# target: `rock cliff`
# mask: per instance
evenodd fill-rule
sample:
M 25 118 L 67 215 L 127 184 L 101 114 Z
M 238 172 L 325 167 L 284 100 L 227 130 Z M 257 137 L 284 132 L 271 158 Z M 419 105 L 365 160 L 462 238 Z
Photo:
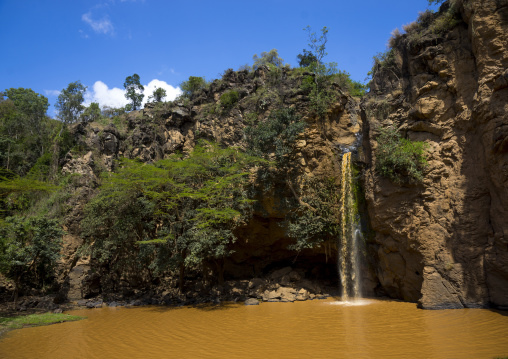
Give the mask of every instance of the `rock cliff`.
M 414 302 L 428 309 L 495 306 L 508 307 L 508 0 L 446 1 L 438 14 L 424 13 L 403 35 L 397 34 L 392 40 L 392 49 L 383 60 L 376 63 L 369 93 L 362 103 L 348 95 L 338 83 L 329 84 L 335 99 L 324 114 L 318 115 L 311 109 L 309 93 L 301 86 L 304 79 L 315 75 L 300 70 L 260 68 L 255 71 L 226 71 L 221 79 L 196 92 L 191 98 L 171 103 L 149 104 L 143 111 L 134 111 L 110 123 L 77 124 L 72 130 L 76 145 L 63 161 L 63 172 L 73 174 L 74 193 L 69 203 L 71 208 L 66 221 L 71 253 L 79 247 L 79 229 L 85 203 L 96 193 L 100 172 L 115 170 L 115 160 L 124 157 L 152 162 L 176 152 L 190 153 L 199 139 L 214 140 L 226 146 L 246 147 L 244 128 L 254 122 L 263 123 L 274 110 L 283 107 L 294 107 L 307 124 L 291 155 L 292 177 L 290 187 L 282 177 L 257 192 L 258 205 L 249 223 L 238 230 L 234 253 L 226 262 L 226 277 L 247 279 L 270 274 L 279 267 L 294 266 L 304 276 L 325 279 L 334 284 L 338 282 L 336 266 L 337 243 L 328 242 L 311 250 L 304 250 L 298 256 L 287 248 L 292 242 L 281 224 L 294 209 L 305 179 L 332 179 L 339 187 L 342 152 L 354 145 L 359 147 L 355 160 L 362 172 L 366 203 L 363 219 L 367 245 L 363 262 L 364 293 L 375 293 Z M 405 181 L 394 183 L 376 170 L 379 129 L 394 127 L 407 139 L 427 142 L 427 166 L 421 183 Z M 95 267 L 92 259 L 70 254 L 62 274 L 70 298 L 91 297 L 114 289 L 107 272 Z M 142 286 L 143 278 L 132 276 L 121 278 L 123 289 L 131 292 Z M 225 107 L 222 96 L 235 91 L 236 103 Z
M 364 136 L 368 168 L 364 175 L 370 223 L 375 233 L 371 248 L 376 260 L 375 272 L 379 282 L 379 290 L 393 297 L 419 302 L 422 308 L 452 308 L 508 305 L 508 16 L 508 2 L 491 0 L 454 2 L 458 25 L 441 34 L 426 30 L 421 32 L 416 42 L 409 32 L 395 39 L 391 62 L 379 66 L 372 80 L 371 93 L 363 104 L 365 120 Z M 425 141 L 429 144 L 428 161 L 423 183 L 397 185 L 375 172 L 378 128 L 394 125 L 411 140 Z M 450 11 L 446 2 L 440 13 Z
M 361 124 L 359 100 L 351 97 L 335 82 L 329 84 L 334 94 L 334 99 L 325 113 L 318 115 L 310 108 L 309 93 L 301 87 L 302 78 L 312 78 L 315 74 L 286 68 L 276 69 L 262 67 L 253 72 L 227 70 L 222 78 L 197 91 L 189 98 L 168 103 L 148 104 L 142 111 L 134 111 L 107 123 L 77 124 L 71 129 L 76 145 L 63 161 L 63 173 L 73 174 L 73 194 L 69 203 L 70 211 L 66 219 L 66 225 L 74 241 L 78 240 L 84 205 L 96 194 L 101 171 L 114 171 L 117 158 L 135 158 L 148 163 L 164 158 L 176 152 L 190 153 L 200 139 L 215 141 L 225 146 L 247 147 L 244 130 L 248 124 L 263 123 L 276 109 L 293 107 L 306 125 L 305 131 L 300 135 L 289 160 L 292 168 L 291 186 L 287 184 L 286 175 L 276 175 L 268 186 L 257 186 L 255 211 L 249 222 L 237 230 L 238 241 L 234 245 L 234 253 L 225 263 L 225 277 L 244 279 L 270 274 L 272 270 L 290 265 L 302 270 L 303 274 L 315 279 L 329 279 L 335 286 L 337 282 L 336 257 L 336 243 L 331 243 L 299 253 L 287 248 L 295 241 L 287 236 L 283 223 L 295 208 L 291 206 L 306 180 L 313 178 L 320 180 L 331 179 L 340 186 L 340 163 L 343 149 L 359 143 Z M 77 257 L 66 265 L 61 277 L 66 278 L 66 294 L 76 299 L 93 296 L 105 292 L 119 290 L 107 271 L 96 266 L 92 257 Z M 137 275 L 120 279 L 126 292 L 143 286 L 144 279 Z M 223 95 L 234 92 L 238 95 L 237 102 L 228 108 L 222 103 Z

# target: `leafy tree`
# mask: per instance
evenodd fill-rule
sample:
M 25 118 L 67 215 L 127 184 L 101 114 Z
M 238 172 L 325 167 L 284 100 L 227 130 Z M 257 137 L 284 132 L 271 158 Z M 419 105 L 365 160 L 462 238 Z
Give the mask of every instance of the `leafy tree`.
M 188 80 L 181 83 L 180 87 L 183 92 L 183 96 L 189 98 L 197 91 L 206 87 L 207 83 L 203 77 L 200 77 L 190 76 Z
M 15 296 L 14 300 L 16 301 L 21 284 L 29 284 L 47 283 L 52 280 L 54 273 L 54 269 L 60 256 L 61 243 L 61 238 L 64 233 L 56 221 L 37 217 L 28 218 L 16 217 L 10 217 L 0 224 L 0 272 L 9 278 L 13 279 L 15 283 Z
M 120 116 L 126 113 L 127 110 L 126 107 L 115 108 L 107 106 L 104 106 L 102 110 L 102 115 L 106 117 L 113 117 Z
M 82 115 L 83 121 L 87 122 L 91 122 L 96 121 L 101 117 L 102 113 L 98 103 L 92 102 L 84 111 Z
M 126 91 L 125 97 L 131 101 L 131 110 L 137 110 L 141 105 L 144 95 L 143 93 L 144 89 L 140 82 L 140 78 L 138 74 L 134 74 L 127 77 L 124 83 L 124 87 Z
M 35 162 L 47 149 L 49 145 L 49 140 L 52 124 L 46 115 L 46 111 L 49 105 L 46 98 L 30 89 L 18 88 L 12 88 L 4 91 L 7 98 L 0 96 L 0 165 L 9 171 L 13 171 L 18 174 L 25 174 Z
M 313 208 L 311 211 L 306 205 L 299 205 L 295 206 L 296 210 L 289 215 L 286 222 L 287 228 L 287 233 L 289 237 L 295 239 L 295 243 L 289 246 L 289 249 L 299 251 L 306 249 L 313 248 L 327 241 L 335 242 L 340 235 L 340 191 L 333 178 L 321 180 L 306 178 L 304 182 L 304 189 L 300 200 Z
M 303 132 L 307 125 L 297 114 L 295 108 L 285 108 L 275 112 L 263 123 L 247 127 L 245 131 L 248 147 L 254 156 L 265 156 L 267 159 L 272 152 L 275 158 L 276 167 L 280 169 L 290 167 L 289 156 L 293 150 L 299 135 Z
M 326 48 L 327 38 L 327 34 L 329 30 L 326 26 L 321 29 L 321 36 L 317 37 L 316 33 L 312 31 L 311 27 L 307 26 L 304 30 L 308 32 L 308 37 L 309 41 L 308 45 L 310 49 L 310 53 L 313 55 L 316 60 L 318 67 L 322 64 L 323 57 L 327 55 Z
M 299 61 L 299 66 L 302 67 L 308 67 L 312 65 L 313 63 L 317 63 L 317 59 L 315 55 L 311 52 L 305 49 L 303 49 L 303 53 L 298 55 L 297 56 L 297 57 Z
M 294 196 L 292 208 L 297 209 L 289 214 L 285 222 L 287 229 L 287 235 L 291 238 L 295 239 L 295 243 L 288 248 L 299 251 L 306 248 L 312 248 L 326 241 L 336 239 L 339 232 L 338 219 L 339 207 L 339 191 L 333 179 L 321 180 L 305 178 L 302 192 L 298 194 L 292 183 L 292 179 L 296 177 L 293 154 L 295 150 L 296 142 L 305 129 L 307 125 L 297 114 L 293 108 L 287 108 L 273 113 L 265 122 L 249 126 L 245 130 L 246 137 L 249 150 L 255 155 L 273 159 L 270 164 L 277 175 L 286 175 L 285 182 Z M 258 173 L 261 178 L 266 177 L 266 174 Z
M 13 151 L 15 155 L 23 151 L 16 151 L 15 145 L 17 144 L 17 140 L 21 137 L 25 128 L 22 121 L 18 121 L 18 113 L 14 104 L 13 101 L 8 100 L 4 100 L 2 95 L 0 106 L 1 131 L 0 138 L 0 155 L 2 158 L 2 166 L 8 170 L 9 170 L 13 167 L 11 163 L 13 160 Z
M 162 101 L 167 95 L 166 90 L 160 87 L 155 89 L 152 96 L 151 95 L 151 99 L 152 97 L 154 102 L 162 102 Z
M 366 93 L 368 89 L 368 85 L 362 83 L 357 81 L 352 80 L 349 89 L 351 96 L 358 97 L 363 97 Z
M 181 289 L 186 270 L 213 266 L 222 280 L 223 261 L 231 252 L 231 244 L 236 240 L 234 229 L 243 222 L 250 213 L 251 203 L 246 194 L 249 172 L 245 169 L 260 162 L 259 158 L 251 157 L 234 148 L 221 149 L 217 144 L 203 143 L 186 158 L 176 155 L 153 164 L 144 164 L 136 161 L 122 160 L 118 172 L 105 175 L 98 196 L 87 205 L 85 218 L 82 223 L 83 235 L 94 243 L 91 249 L 93 258 L 112 269 L 120 271 L 147 268 L 154 274 L 174 271 L 179 273 Z
M 260 58 L 256 53 L 253 57 L 254 62 L 253 67 L 254 71 L 255 70 L 262 66 L 266 66 L 270 64 L 278 68 L 280 68 L 284 65 L 284 61 L 281 57 L 280 59 L 277 49 L 273 49 L 268 52 L 262 52 Z
M 37 134 L 40 130 L 42 126 L 42 123 L 45 119 L 49 104 L 48 100 L 46 97 L 35 92 L 31 89 L 17 88 L 18 89 L 12 88 L 5 90 L 5 96 L 11 100 L 15 106 L 17 110 L 24 118 L 21 122 L 28 127 L 27 129 L 32 134 Z
M 85 108 L 82 104 L 84 100 L 84 95 L 86 91 L 87 87 L 83 85 L 80 81 L 76 81 L 69 84 L 67 88 L 63 89 L 58 97 L 55 107 L 58 111 L 58 118 L 66 124 L 74 123 L 78 120 L 79 116 L 84 109 Z
M 42 193 L 47 193 L 56 190 L 58 187 L 46 182 L 44 182 L 34 178 L 36 174 L 31 172 L 26 176 L 22 177 L 13 175 L 9 172 L 0 174 L 0 220 L 15 213 L 24 211 L 32 205 Z

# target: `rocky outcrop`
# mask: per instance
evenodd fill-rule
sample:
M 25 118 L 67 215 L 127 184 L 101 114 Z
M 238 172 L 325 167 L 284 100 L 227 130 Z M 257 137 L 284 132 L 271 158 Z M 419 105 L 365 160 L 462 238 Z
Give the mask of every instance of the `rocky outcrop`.
M 63 174 L 72 174 L 73 197 L 68 201 L 70 209 L 65 221 L 71 235 L 79 235 L 84 206 L 97 192 L 101 172 L 114 170 L 121 158 L 137 159 L 148 163 L 163 159 L 175 153 L 189 153 L 201 139 L 215 141 L 225 146 L 246 147 L 244 130 L 247 125 L 264 121 L 277 109 L 293 107 L 307 124 L 307 129 L 301 135 L 291 156 L 293 170 L 291 180 L 293 188 L 288 188 L 285 176 L 274 176 L 274 183 L 267 187 L 259 186 L 255 211 L 247 225 L 237 230 L 238 239 L 234 246 L 234 253 L 225 263 L 225 277 L 238 279 L 259 277 L 274 269 L 290 265 L 298 258 L 297 264 L 311 278 L 330 279 L 336 283 L 336 245 L 329 245 L 297 253 L 288 249 L 293 240 L 288 238 L 281 224 L 294 209 L 287 204 L 293 201 L 307 178 L 335 178 L 338 185 L 342 150 L 358 144 L 362 122 L 358 100 L 351 97 L 336 84 L 331 84 L 336 99 L 325 114 L 317 116 L 309 107 L 309 95 L 300 86 L 303 77 L 314 75 L 283 68 L 273 72 L 264 66 L 254 71 L 226 71 L 222 78 L 211 83 L 207 88 L 199 90 L 191 97 L 167 103 L 147 104 L 143 110 L 131 112 L 108 121 L 74 125 L 72 132 L 76 145 L 63 160 Z M 142 287 L 145 291 L 148 280 L 146 273 L 135 273 L 127 276 L 119 275 L 95 267 L 92 259 L 75 258 L 68 261 L 64 271 L 67 276 L 64 290 L 71 299 L 88 298 L 104 292 L 117 292 L 129 297 Z M 231 108 L 221 105 L 221 97 L 232 90 L 238 94 L 238 101 Z M 283 298 L 306 298 L 308 294 L 297 292 L 304 287 Z M 283 278 L 282 288 L 294 280 Z
M 505 83 L 508 64 L 508 1 L 481 0 L 459 2 L 462 22 L 443 36 L 424 33 L 420 43 L 410 45 L 406 34 L 395 45 L 393 66 L 379 70 L 373 79 L 371 95 L 363 104 L 368 125 L 364 127 L 367 169 L 365 175 L 365 187 L 371 226 L 375 233 L 370 247 L 380 292 L 409 301 L 418 301 L 422 308 L 452 308 L 508 305 L 508 88 Z M 398 185 L 380 176 L 376 171 L 377 129 L 387 126 L 396 126 L 408 139 L 428 142 L 428 162 L 423 183 Z
M 363 222 L 370 230 L 363 273 L 366 294 L 374 288 L 378 294 L 415 302 L 429 309 L 495 306 L 508 306 L 508 4 L 506 0 L 456 0 L 461 20 L 442 33 L 424 29 L 418 36 L 403 35 L 396 39 L 390 63 L 379 67 L 373 76 L 370 93 L 361 105 L 336 84 L 332 84 L 337 99 L 323 116 L 317 116 L 310 110 L 308 94 L 300 86 L 303 77 L 311 74 L 282 68 L 275 72 L 263 67 L 252 72 L 227 70 L 221 79 L 198 91 L 191 98 L 163 104 L 149 104 L 141 111 L 133 111 L 104 125 L 100 123 L 78 124 L 72 130 L 76 144 L 63 161 L 63 172 L 72 175 L 73 196 L 68 202 L 70 210 L 65 222 L 71 236 L 78 234 L 85 204 L 95 194 L 101 171 L 114 171 L 118 159 L 127 158 L 150 162 L 165 158 L 177 152 L 189 153 L 200 139 L 216 141 L 224 145 L 245 148 L 244 129 L 250 123 L 264 120 L 279 107 L 293 107 L 308 125 L 291 154 L 293 188 L 289 188 L 282 175 L 257 193 L 258 204 L 250 221 L 236 231 L 235 253 L 225 262 L 226 284 L 214 285 L 190 278 L 188 292 L 180 293 L 174 278 L 160 278 L 152 284 L 140 273 L 118 276 L 95 267 L 92 259 L 69 255 L 62 270 L 67 296 L 76 299 L 103 296 L 117 304 L 124 298 L 135 298 L 139 303 L 172 304 L 197 303 L 201 301 L 250 300 L 250 304 L 266 301 L 293 301 L 311 299 L 325 295 L 315 279 L 324 279 L 336 286 L 337 280 L 336 260 L 337 244 L 331 243 L 297 254 L 287 248 L 292 242 L 281 225 L 294 208 L 287 206 L 299 191 L 305 178 L 340 178 L 341 153 L 363 142 L 356 158 L 363 169 L 366 206 Z M 394 183 L 376 172 L 377 135 L 379 128 L 395 126 L 407 139 L 428 143 L 428 162 L 422 183 Z M 239 101 L 231 107 L 221 105 L 221 97 L 230 90 L 237 93 Z M 94 307 L 98 302 L 94 299 L 84 303 Z M 72 245 L 68 253 L 78 253 Z M 450 5 L 445 2 L 442 12 Z

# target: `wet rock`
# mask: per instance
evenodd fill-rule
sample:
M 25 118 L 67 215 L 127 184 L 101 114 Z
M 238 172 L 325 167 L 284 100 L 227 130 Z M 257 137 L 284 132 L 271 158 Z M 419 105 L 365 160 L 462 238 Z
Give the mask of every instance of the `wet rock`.
M 317 294 L 322 292 L 322 290 L 320 286 L 316 283 L 306 279 L 304 279 L 294 284 L 297 286 L 301 288 L 305 289 L 310 292 L 313 293 Z
M 86 303 L 86 307 L 90 309 L 97 308 L 102 308 L 103 304 L 103 300 L 101 299 L 94 301 L 89 301 Z
M 275 271 L 270 275 L 270 279 L 277 280 L 281 279 L 284 276 L 288 274 L 292 271 L 292 268 L 290 267 L 285 267 Z
M 284 302 L 294 302 L 296 299 L 296 291 L 294 288 L 282 287 L 277 288 L 279 289 L 268 291 L 270 290 L 266 290 L 262 295 L 262 300 L 268 302 L 275 302 L 279 301 Z
M 295 299 L 298 301 L 304 301 L 308 299 L 309 299 L 309 292 L 303 288 L 298 291 Z
M 244 302 L 246 306 L 247 305 L 259 305 L 259 301 L 257 299 L 253 298 L 250 298 L 248 299 Z
M 282 287 L 277 291 L 280 293 L 280 301 L 285 302 L 294 302 L 296 299 L 296 291 L 294 288 Z

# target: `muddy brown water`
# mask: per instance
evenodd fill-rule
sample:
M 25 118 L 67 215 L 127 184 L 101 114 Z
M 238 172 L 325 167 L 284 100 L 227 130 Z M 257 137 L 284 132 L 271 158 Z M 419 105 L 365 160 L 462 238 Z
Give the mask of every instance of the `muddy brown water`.
M 258 306 L 246 306 L 238 304 L 226 304 L 215 306 L 169 308 L 163 307 L 109 308 L 73 311 L 72 314 L 88 316 L 86 320 L 12 331 L 0 340 L 0 358 L 109 358 L 360 358 L 491 358 L 508 355 L 508 313 L 476 309 L 429 311 L 418 310 L 415 304 L 392 301 L 366 300 L 357 305 L 347 305 L 330 299 L 290 303 L 263 303 Z

